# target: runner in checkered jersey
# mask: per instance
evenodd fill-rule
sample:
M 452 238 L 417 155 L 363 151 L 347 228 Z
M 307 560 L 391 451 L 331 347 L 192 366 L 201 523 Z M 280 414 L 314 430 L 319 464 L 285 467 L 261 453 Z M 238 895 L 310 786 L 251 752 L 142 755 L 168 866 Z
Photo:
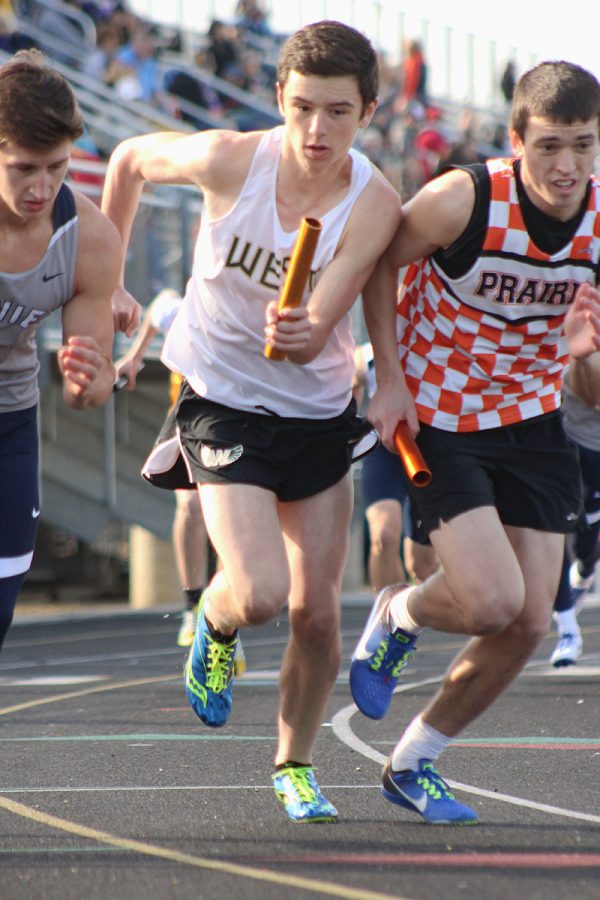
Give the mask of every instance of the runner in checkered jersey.
M 417 587 L 390 586 L 380 593 L 352 659 L 351 686 L 355 702 L 366 715 L 380 719 L 386 712 L 400 671 L 414 651 L 417 637 L 424 627 L 473 636 L 452 664 L 435 696 L 409 725 L 384 769 L 383 796 L 419 813 L 429 822 L 473 823 L 477 814 L 453 798 L 432 765 L 451 740 L 492 704 L 518 674 L 547 632 L 560 572 L 564 534 L 573 530 L 581 509 L 577 460 L 563 431 L 559 409 L 563 370 L 571 352 L 575 369 L 586 369 L 588 357 L 600 346 L 600 181 L 592 172 L 599 149 L 600 85 L 592 74 L 568 62 L 544 62 L 522 76 L 514 96 L 509 128 L 516 158 L 445 170 L 406 205 L 397 235 L 365 289 L 369 333 L 376 336 L 378 387 L 367 414 L 389 449 L 398 419 L 408 422 L 433 473 L 431 485 L 410 492 L 444 568 Z M 397 305 L 398 348 L 392 312 L 400 268 L 407 266 Z M 383 298 L 374 323 L 374 297 Z

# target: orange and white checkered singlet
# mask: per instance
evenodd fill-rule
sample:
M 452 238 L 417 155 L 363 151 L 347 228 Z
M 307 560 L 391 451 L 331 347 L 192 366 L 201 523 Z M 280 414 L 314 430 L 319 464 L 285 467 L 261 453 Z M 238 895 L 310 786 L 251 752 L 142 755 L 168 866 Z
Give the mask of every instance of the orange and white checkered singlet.
M 448 431 L 476 431 L 515 423 L 558 408 L 567 349 L 562 323 L 579 283 L 595 283 L 595 267 L 600 257 L 600 179 L 593 179 L 587 210 L 572 240 L 558 252 L 549 256 L 534 245 L 526 229 L 518 200 L 512 161 L 496 159 L 487 162 L 491 188 L 488 223 L 482 251 L 469 273 L 453 280 L 447 276 L 431 256 L 408 267 L 398 301 L 399 350 L 420 421 Z

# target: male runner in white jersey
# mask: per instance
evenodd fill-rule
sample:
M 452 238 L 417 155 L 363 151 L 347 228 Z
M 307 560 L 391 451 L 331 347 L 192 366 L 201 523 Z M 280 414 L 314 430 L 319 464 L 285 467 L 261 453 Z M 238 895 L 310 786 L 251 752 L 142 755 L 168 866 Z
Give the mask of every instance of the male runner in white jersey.
M 102 205 L 127 245 L 143 181 L 196 184 L 202 191 L 204 204 L 194 263 L 184 302 L 166 338 L 162 360 L 185 378 L 172 420 L 177 478 L 159 478 L 154 462 L 166 461 L 170 445 L 162 439 L 145 467 L 146 476 L 160 486 L 198 483 L 206 527 L 223 567 L 210 582 L 186 669 L 186 694 L 198 716 L 209 726 L 223 726 L 231 710 L 231 677 L 237 629 L 268 622 L 288 603 L 291 633 L 282 666 L 279 732 L 274 787 L 292 821 L 335 821 L 338 813 L 319 790 L 312 766 L 313 748 L 340 665 L 340 591 L 352 511 L 351 446 L 365 431 L 351 398 L 354 365 L 350 310 L 400 220 L 400 197 L 367 159 L 351 148 L 358 128 L 368 126 L 377 103 L 377 57 L 364 35 L 339 22 L 318 22 L 301 29 L 286 42 L 279 58 L 277 96 L 284 124 L 268 131 L 241 133 L 216 130 L 195 135 L 155 134 L 124 141 L 114 152 L 108 170 Z M 277 312 L 277 296 L 303 216 L 323 221 L 303 306 Z M 278 363 L 264 357 L 264 341 L 288 356 Z
M 39 518 L 37 413 L 39 363 L 35 339 L 36 326 L 48 315 L 61 308 L 63 344 L 58 353 L 65 403 L 78 410 L 102 404 L 111 393 L 115 373 L 111 360 L 113 332 L 111 297 L 118 278 L 121 249 L 117 230 L 88 198 L 64 185 L 73 143 L 83 130 L 82 116 L 67 80 L 45 62 L 39 51 L 22 51 L 0 68 L 0 648 L 10 625 L 18 594 L 31 563 Z M 116 327 L 135 328 L 135 306 L 127 301 L 114 315 Z
M 371 325 L 379 390 L 367 413 L 389 449 L 397 420 L 406 419 L 433 474 L 430 485 L 410 493 L 443 568 L 416 588 L 393 584 L 379 594 L 351 663 L 351 690 L 359 709 L 375 719 L 385 715 L 400 673 L 424 627 L 474 636 L 450 667 L 438 693 L 408 727 L 384 769 L 383 792 L 387 799 L 421 814 L 429 823 L 475 823 L 477 814 L 454 798 L 433 765 L 450 740 L 489 707 L 517 675 L 547 632 L 558 583 L 565 534 L 575 527 L 581 507 L 576 456 L 564 433 L 559 408 L 563 372 L 570 351 L 575 369 L 587 367 L 587 359 L 600 345 L 600 294 L 597 288 L 600 272 L 600 181 L 591 174 L 599 150 L 600 86 L 592 73 L 566 62 L 547 62 L 532 69 L 518 81 L 511 114 L 511 134 L 516 160 L 490 160 L 487 165 L 450 169 L 426 185 L 404 208 L 401 226 L 364 294 L 388 302 L 364 307 L 380 315 Z M 394 312 L 399 268 L 409 264 L 398 303 L 399 348 L 395 346 Z

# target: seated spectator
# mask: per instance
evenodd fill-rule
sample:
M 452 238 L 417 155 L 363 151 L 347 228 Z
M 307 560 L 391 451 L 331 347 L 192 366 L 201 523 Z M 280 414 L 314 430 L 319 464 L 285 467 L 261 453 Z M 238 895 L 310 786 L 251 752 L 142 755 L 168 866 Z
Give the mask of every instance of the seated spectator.
M 208 40 L 205 51 L 206 60 L 216 77 L 225 78 L 224 71 L 235 64 L 239 63 L 240 49 L 235 28 L 226 25 L 219 20 L 213 20 L 207 32 Z
M 163 86 L 157 59 L 157 48 L 156 39 L 149 29 L 142 25 L 133 34 L 129 44 L 119 49 L 116 55 L 116 60 L 129 68 L 132 73 L 124 83 L 122 77 L 114 86 L 128 85 L 120 95 L 125 99 L 139 99 L 155 105 L 159 104 Z
M 98 28 L 96 46 L 86 57 L 82 64 L 83 73 L 108 85 L 112 85 L 123 71 L 123 64 L 117 61 L 117 54 L 121 46 L 119 31 L 109 23 L 103 23 Z
M 163 79 L 164 89 L 171 95 L 208 111 L 214 116 L 225 117 L 225 112 L 217 94 L 213 89 L 184 69 L 173 68 L 166 72 Z M 206 128 L 206 121 L 196 116 L 184 107 L 180 107 L 175 103 L 172 109 L 173 113 L 199 130 Z M 224 122 L 222 127 L 232 127 L 232 123 Z
M 222 75 L 224 79 L 262 102 L 275 106 L 275 91 L 270 72 L 263 67 L 260 54 L 253 50 L 245 50 L 241 53 L 239 62 L 227 67 Z M 234 119 L 239 129 L 244 132 L 271 127 L 275 124 L 274 118 L 255 110 L 249 105 L 240 104 L 230 99 L 224 99 L 224 106 L 228 115 Z M 274 116 L 278 118 L 278 111 L 274 108 Z
M 267 21 L 267 12 L 254 0 L 238 0 L 235 10 L 235 23 L 238 28 L 263 36 L 271 36 L 272 33 Z
M 135 31 L 143 24 L 139 18 L 120 4 L 117 4 L 113 12 L 107 20 L 108 24 L 119 33 L 119 43 L 123 46 L 129 44 Z

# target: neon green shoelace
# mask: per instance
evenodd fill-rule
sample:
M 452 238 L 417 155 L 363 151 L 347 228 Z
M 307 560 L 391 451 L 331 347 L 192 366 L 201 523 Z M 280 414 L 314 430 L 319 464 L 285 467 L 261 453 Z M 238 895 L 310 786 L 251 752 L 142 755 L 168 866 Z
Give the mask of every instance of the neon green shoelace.
M 375 671 L 379 671 L 386 655 L 388 647 L 388 640 L 384 639 L 380 644 L 374 656 L 373 661 L 371 664 L 371 669 Z
M 206 686 L 215 693 L 221 693 L 226 689 L 231 679 L 232 673 L 232 662 L 235 649 L 235 644 L 225 644 L 209 639 L 208 652 Z
M 419 776 L 417 782 L 423 789 L 427 793 L 435 800 L 439 800 L 443 797 L 450 799 L 455 799 L 453 794 L 451 793 L 446 784 L 441 777 L 432 766 L 425 766 L 424 769 L 430 773 L 430 777 L 424 776 Z
M 370 667 L 374 671 L 379 671 L 385 659 L 389 646 L 389 638 L 385 638 L 378 647 Z M 405 652 L 392 669 L 391 672 L 392 677 L 396 678 L 407 663 L 413 653 L 412 649 Z M 404 643 L 408 641 L 400 635 L 394 639 Z
M 288 775 L 299 800 L 306 802 L 310 802 L 316 800 L 316 792 L 310 781 L 310 774 L 313 770 L 309 767 L 296 767 L 285 770 L 286 774 Z
M 396 678 L 400 673 L 407 663 L 410 658 L 413 654 L 413 651 L 407 651 L 403 657 L 398 661 L 391 671 L 392 677 Z

